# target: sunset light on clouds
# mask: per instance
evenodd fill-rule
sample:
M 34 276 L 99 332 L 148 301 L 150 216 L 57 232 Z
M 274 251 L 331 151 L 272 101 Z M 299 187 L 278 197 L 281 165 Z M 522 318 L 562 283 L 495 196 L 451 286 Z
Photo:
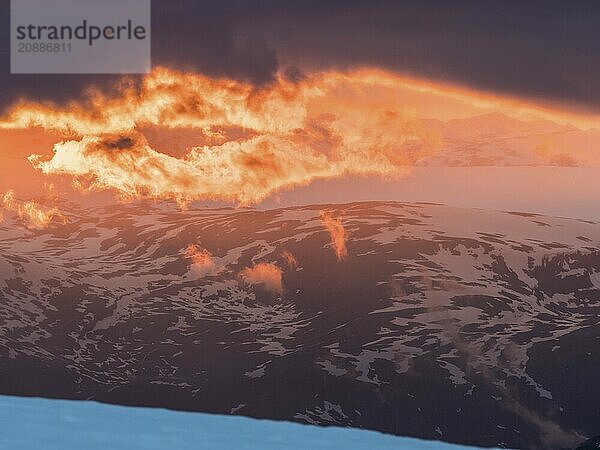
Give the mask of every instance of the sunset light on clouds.
M 34 146 L 26 156 L 39 175 L 71 177 L 78 190 L 108 191 L 123 199 L 150 198 L 175 200 L 182 204 L 197 200 L 225 201 L 240 205 L 253 205 L 280 191 L 308 184 L 315 180 L 339 178 L 354 175 L 398 179 L 410 173 L 411 169 L 437 157 L 453 158 L 443 146 L 445 137 L 429 120 L 452 120 L 492 111 L 514 119 L 548 121 L 587 127 L 598 123 L 597 118 L 543 107 L 528 102 L 444 84 L 404 77 L 377 69 L 364 69 L 348 72 L 315 72 L 292 81 L 281 73 L 274 83 L 261 87 L 233 80 L 158 68 L 145 77 L 139 89 L 127 83 L 111 96 L 91 89 L 84 100 L 65 106 L 35 103 L 24 99 L 9 108 L 0 122 L 0 134 L 22 129 L 43 130 L 56 136 L 52 151 L 39 154 Z M 186 150 L 178 153 L 170 144 L 159 142 L 159 149 L 145 137 L 151 129 L 153 138 L 171 130 L 194 131 L 195 139 L 187 139 Z M 553 162 L 553 144 L 546 140 L 533 145 L 532 157 Z M 32 170 L 22 177 L 39 178 Z
M 600 222 L 600 1 L 521 1 L 253 0 L 0 0 L 0 154 L 0 394 L 112 403 L 126 417 L 138 405 L 155 425 L 153 447 L 164 436 L 165 410 L 177 410 L 169 424 L 174 449 L 198 446 L 187 430 L 201 428 L 197 413 L 208 413 L 211 448 L 231 449 L 221 435 L 234 434 L 231 415 L 298 423 L 309 437 L 297 446 L 324 450 L 348 447 L 342 439 L 319 439 L 316 429 L 361 428 L 354 446 L 372 450 L 376 432 L 406 448 L 486 448 L 587 450 L 599 442 L 600 418 L 590 399 L 599 399 Z M 126 422 L 94 444 L 117 449 L 148 443 L 148 435 Z M 294 444 L 274 426 L 250 450 L 264 450 Z M 0 434 L 0 448 L 35 448 L 38 433 L 16 431 L 14 442 Z M 57 414 L 47 427 L 78 429 Z M 60 433 L 47 445 L 72 450 Z M 86 448 L 91 434 L 79 431 L 81 443 L 72 449 Z

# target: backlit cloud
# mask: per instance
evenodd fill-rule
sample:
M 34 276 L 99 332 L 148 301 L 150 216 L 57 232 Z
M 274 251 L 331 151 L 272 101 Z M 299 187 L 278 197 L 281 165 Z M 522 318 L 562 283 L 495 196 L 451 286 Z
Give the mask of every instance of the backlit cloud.
M 292 82 L 282 75 L 273 85 L 259 89 L 249 84 L 162 69 L 157 69 L 146 78 L 140 91 L 125 87 L 115 99 L 94 93 L 87 101 L 63 109 L 50 105 L 24 102 L 14 107 L 0 126 L 7 127 L 41 127 L 71 137 L 55 145 L 53 157 L 30 156 L 34 167 L 47 174 L 66 174 L 74 177 L 77 183 L 90 189 L 111 189 L 128 198 L 146 197 L 175 199 L 183 202 L 195 200 L 221 200 L 244 204 L 257 203 L 278 190 L 307 184 L 316 179 L 340 177 L 349 174 L 395 177 L 403 175 L 421 159 L 433 153 L 437 146 L 437 138 L 422 127 L 419 121 L 403 112 L 402 104 L 392 98 L 369 95 L 372 90 L 385 85 L 387 81 L 361 74 L 321 73 Z M 153 148 L 142 133 L 142 127 L 158 127 L 169 129 L 197 129 L 199 145 L 191 148 L 182 156 L 174 156 L 167 150 Z
M 192 261 L 192 268 L 197 271 L 201 274 L 205 274 L 212 273 L 216 267 L 212 257 L 211 253 L 205 249 L 200 248 L 199 245 L 191 244 L 187 246 L 185 252 L 186 256 Z
M 15 212 L 18 217 L 30 228 L 39 229 L 45 228 L 53 221 L 59 221 L 65 223 L 66 219 L 56 207 L 46 207 L 34 201 L 23 201 L 16 199 L 13 191 L 7 191 L 0 199 L 0 218 L 3 218 L 2 209 L 9 211 Z
M 346 231 L 343 226 L 341 219 L 332 217 L 331 213 L 324 211 L 320 213 L 320 217 L 331 238 L 331 243 L 337 258 L 339 262 L 346 258 L 348 254 L 346 246 Z
M 244 282 L 253 285 L 258 285 L 263 287 L 271 293 L 281 295 L 283 291 L 282 274 L 282 269 L 271 263 L 260 263 L 245 269 L 240 274 L 240 276 Z

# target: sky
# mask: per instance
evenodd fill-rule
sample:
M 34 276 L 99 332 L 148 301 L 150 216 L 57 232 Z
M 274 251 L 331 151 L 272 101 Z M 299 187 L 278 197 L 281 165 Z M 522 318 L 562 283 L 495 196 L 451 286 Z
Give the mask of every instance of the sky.
M 4 207 L 16 211 L 31 198 L 66 196 L 91 204 L 97 201 L 129 201 L 140 198 L 170 199 L 184 207 L 199 200 L 245 206 L 315 202 L 314 186 L 332 181 L 336 189 L 324 189 L 334 201 L 350 201 L 359 197 L 343 181 L 357 179 L 371 183 L 372 199 L 418 200 L 497 209 L 512 209 L 502 198 L 522 195 L 527 201 L 515 202 L 515 208 L 578 217 L 593 204 L 581 203 L 590 189 L 576 182 L 579 168 L 592 180 L 600 164 L 597 154 L 600 135 L 600 2 L 566 2 L 386 1 L 220 1 L 152 0 L 152 71 L 146 75 L 10 75 L 8 52 L 9 1 L 3 0 L 0 4 L 0 169 L 0 192 L 11 192 Z M 544 191 L 510 181 L 521 167 L 530 168 L 528 180 L 548 180 Z M 457 174 L 460 167 L 469 170 L 467 178 L 483 183 L 478 191 Z M 548 207 L 537 207 L 549 192 L 561 192 Z M 545 166 L 560 173 L 546 176 Z M 455 168 L 440 174 L 439 167 Z
M 341 0 L 289 2 L 271 0 L 251 2 L 240 0 L 152 0 L 152 59 L 154 65 L 199 71 L 211 76 L 225 76 L 259 84 L 271 82 L 279 70 L 291 66 L 306 70 L 374 66 L 417 77 L 450 82 L 482 90 L 598 111 L 600 103 L 600 92 L 597 74 L 600 70 L 600 4 L 592 0 L 568 2 L 550 0 L 523 2 L 519 1 L 485 2 L 459 0 L 452 2 L 427 0 L 415 2 Z M 9 76 L 8 58 L 2 58 L 0 68 L 1 84 L 6 91 L 2 97 L 4 106 L 19 94 L 64 100 L 67 96 L 76 96 L 81 88 L 91 82 L 107 82 L 116 76 Z M 0 43 L 2 55 L 8 52 L 9 1 L 2 0 L 0 12 Z

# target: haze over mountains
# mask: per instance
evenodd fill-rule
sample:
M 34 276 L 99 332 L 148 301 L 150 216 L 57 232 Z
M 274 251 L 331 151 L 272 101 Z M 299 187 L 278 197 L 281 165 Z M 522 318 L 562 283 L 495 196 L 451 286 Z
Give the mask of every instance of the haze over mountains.
M 501 113 L 491 113 L 453 120 L 422 119 L 422 126 L 438 137 L 438 149 L 432 155 L 417 162 L 417 166 L 398 179 L 354 176 L 314 181 L 307 186 L 281 190 L 258 205 L 265 208 L 327 202 L 335 203 L 362 200 L 427 201 L 463 207 L 475 207 L 495 210 L 522 211 L 576 218 L 600 219 L 595 192 L 600 190 L 600 153 L 596 143 L 600 141 L 600 131 L 596 129 L 581 129 L 548 121 L 530 121 L 518 120 Z M 116 200 L 113 191 L 85 193 L 73 188 L 71 176 L 43 175 L 26 158 L 33 153 L 51 156 L 54 143 L 70 138 L 34 128 L 23 130 L 0 130 L 0 193 L 13 189 L 17 198 L 30 199 L 64 198 L 90 206 L 110 205 Z M 177 157 L 183 157 L 190 148 L 203 142 L 198 130 L 150 127 L 141 130 L 149 143 L 161 151 Z
M 517 165 L 534 166 L 543 165 L 600 167 L 600 154 L 597 144 L 600 138 L 600 129 L 581 129 L 571 125 L 563 125 L 548 121 L 522 121 L 497 112 L 444 121 L 437 119 L 420 119 L 422 126 L 439 138 L 441 144 L 439 150 L 431 156 L 424 157 L 419 164 L 423 166 L 498 166 Z M 2 175 L 8 175 L 10 169 L 14 170 L 19 159 L 18 169 L 30 168 L 27 156 L 33 153 L 51 156 L 53 143 L 69 137 L 35 128 L 24 130 L 0 130 L 0 154 Z M 196 129 L 171 129 L 155 127 L 141 130 L 151 145 L 163 152 L 179 157 L 189 148 L 205 144 L 205 139 Z M 6 183 L 6 177 L 0 177 L 4 179 L 2 189 Z M 231 131 L 240 134 L 244 131 Z
M 581 129 L 571 125 L 563 125 L 547 120 L 528 121 L 516 119 L 498 111 L 469 117 L 444 121 L 439 119 L 423 119 L 419 121 L 422 127 L 440 140 L 440 145 L 437 151 L 419 161 L 419 166 L 571 166 L 600 167 L 600 129 Z M 199 145 L 197 132 L 187 130 L 146 129 L 144 133 L 152 145 L 167 153 L 179 156 L 185 153 L 186 149 Z
M 425 126 L 437 132 L 442 140 L 441 148 L 434 156 L 421 162 L 422 165 L 457 166 L 573 166 L 600 167 L 600 152 L 598 146 L 600 139 L 600 130 L 594 129 L 583 130 L 571 125 L 562 125 L 549 121 L 523 121 L 512 118 L 504 114 L 495 112 L 467 118 L 446 121 L 434 120 L 424 120 Z

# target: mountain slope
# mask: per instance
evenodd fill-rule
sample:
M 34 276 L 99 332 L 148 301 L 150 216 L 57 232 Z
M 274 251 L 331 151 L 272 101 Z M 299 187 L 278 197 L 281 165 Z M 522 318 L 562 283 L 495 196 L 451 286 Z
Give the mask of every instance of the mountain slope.
M 92 210 L 71 210 L 66 224 L 56 223 L 46 230 L 29 230 L 10 216 L 0 226 L 0 391 L 4 393 L 74 398 L 326 424 L 367 428 L 397 434 L 476 445 L 518 448 L 569 448 L 600 429 L 600 413 L 595 401 L 600 395 L 597 380 L 600 300 L 600 224 L 525 214 L 451 208 L 435 204 L 370 203 L 302 207 L 267 211 L 221 209 L 180 211 L 166 205 L 124 205 Z M 338 262 L 320 212 L 339 217 L 347 235 L 347 257 Z M 257 282 L 244 273 L 261 262 L 281 271 L 281 285 Z M 189 251 L 190 247 L 213 254 L 206 265 Z

